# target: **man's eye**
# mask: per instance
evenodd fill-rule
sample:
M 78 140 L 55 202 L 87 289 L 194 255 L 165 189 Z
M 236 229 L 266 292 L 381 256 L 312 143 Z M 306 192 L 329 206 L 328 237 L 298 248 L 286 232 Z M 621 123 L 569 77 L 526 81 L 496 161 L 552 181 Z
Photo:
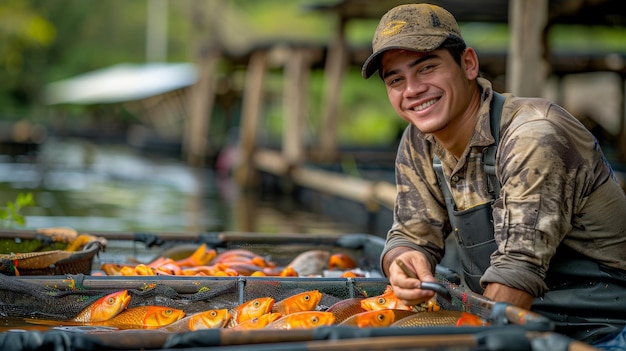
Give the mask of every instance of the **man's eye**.
M 434 68 L 436 66 L 432 65 L 424 65 L 420 70 L 420 72 L 426 72 Z
M 389 78 L 387 81 L 387 85 L 392 86 L 393 86 L 397 84 L 402 80 L 398 77 L 393 77 L 395 78 Z

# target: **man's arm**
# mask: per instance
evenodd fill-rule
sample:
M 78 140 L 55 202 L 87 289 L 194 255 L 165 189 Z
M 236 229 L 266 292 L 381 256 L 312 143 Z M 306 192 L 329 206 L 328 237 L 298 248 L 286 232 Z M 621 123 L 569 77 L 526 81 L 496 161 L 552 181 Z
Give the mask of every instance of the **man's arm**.
M 489 283 L 486 288 L 483 294 L 486 297 L 494 301 L 501 302 L 505 302 L 524 309 L 530 310 L 533 300 L 533 296 L 524 291 L 509 287 L 505 285 L 498 283 Z
M 392 249 L 384 255 L 381 266 L 383 272 L 385 276 L 389 277 L 389 268 L 391 264 L 395 261 L 395 259 L 403 253 L 408 251 L 412 251 L 415 249 L 408 247 L 404 246 L 400 246 Z

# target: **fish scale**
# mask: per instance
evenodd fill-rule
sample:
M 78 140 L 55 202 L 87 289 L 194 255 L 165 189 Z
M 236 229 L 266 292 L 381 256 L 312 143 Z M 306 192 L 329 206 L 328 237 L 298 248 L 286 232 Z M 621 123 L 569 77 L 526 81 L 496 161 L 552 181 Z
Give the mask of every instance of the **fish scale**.
M 406 327 L 428 327 L 451 326 L 456 326 L 459 319 L 468 315 L 466 312 L 449 310 L 442 310 L 435 312 L 420 312 L 403 318 L 391 324 L 391 327 L 397 327 L 401 328 Z
M 380 310 L 374 310 L 358 313 L 348 318 L 339 324 L 342 325 L 364 327 L 387 327 L 396 321 L 406 317 L 411 316 L 421 312 L 416 312 L 407 310 L 393 309 L 382 309 Z
M 342 300 L 329 307 L 326 311 L 334 314 L 336 321 L 336 323 L 340 323 L 344 321 L 354 315 L 366 311 L 361 305 L 362 298 L 352 298 L 350 299 Z

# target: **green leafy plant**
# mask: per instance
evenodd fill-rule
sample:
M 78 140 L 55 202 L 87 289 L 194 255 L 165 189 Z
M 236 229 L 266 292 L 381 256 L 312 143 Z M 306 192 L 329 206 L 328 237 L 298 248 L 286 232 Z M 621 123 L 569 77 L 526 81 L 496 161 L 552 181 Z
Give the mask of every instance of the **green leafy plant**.
M 5 208 L 0 208 L 0 221 L 2 222 L 2 226 L 6 228 L 16 225 L 20 225 L 22 226 L 26 225 L 26 221 L 24 216 L 20 213 L 22 209 L 26 207 L 35 205 L 35 201 L 32 193 L 19 193 L 16 198 L 14 202 L 8 201 Z

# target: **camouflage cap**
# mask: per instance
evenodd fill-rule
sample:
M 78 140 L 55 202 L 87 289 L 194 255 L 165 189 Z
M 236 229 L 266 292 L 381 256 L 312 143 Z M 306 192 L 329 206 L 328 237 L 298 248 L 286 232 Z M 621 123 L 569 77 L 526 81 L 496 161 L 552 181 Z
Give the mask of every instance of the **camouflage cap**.
M 367 79 L 379 68 L 382 54 L 386 51 L 392 49 L 403 49 L 424 52 L 431 51 L 439 47 L 447 38 L 452 37 L 463 41 L 458 24 L 452 14 L 439 6 L 421 3 L 401 5 L 389 10 L 380 20 L 372 41 L 373 52 L 365 62 L 362 68 L 362 76 Z

